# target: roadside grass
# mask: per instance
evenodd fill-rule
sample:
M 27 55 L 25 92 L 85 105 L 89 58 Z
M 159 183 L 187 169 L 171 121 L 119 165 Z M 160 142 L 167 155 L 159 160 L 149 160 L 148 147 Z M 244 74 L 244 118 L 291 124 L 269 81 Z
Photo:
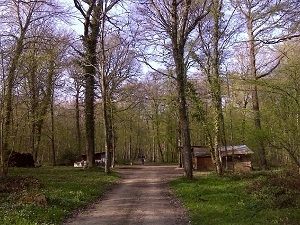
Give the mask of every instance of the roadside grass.
M 254 173 L 254 172 L 247 175 L 240 175 L 220 177 L 214 174 L 203 175 L 197 177 L 191 181 L 185 178 L 181 178 L 170 182 L 171 187 L 175 193 L 183 202 L 186 207 L 189 211 L 189 215 L 193 225 L 247 225 L 262 224 L 267 225 L 280 224 L 285 224 L 294 225 L 299 224 L 300 218 L 300 176 L 283 172 L 278 172 Z
M 79 210 L 95 200 L 114 185 L 119 178 L 115 172 L 107 176 L 100 168 L 87 169 L 68 167 L 42 167 L 38 168 L 10 168 L 9 175 L 11 182 L 7 182 L 7 187 L 0 187 L 0 224 L 5 225 L 17 224 L 24 225 L 61 224 L 65 218 L 71 215 L 74 211 Z

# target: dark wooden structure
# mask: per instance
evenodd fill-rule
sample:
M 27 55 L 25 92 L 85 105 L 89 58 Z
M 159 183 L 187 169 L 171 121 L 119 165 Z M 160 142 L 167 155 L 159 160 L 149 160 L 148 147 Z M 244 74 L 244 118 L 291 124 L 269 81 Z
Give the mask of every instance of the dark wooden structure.
M 233 169 L 233 164 L 236 171 L 242 171 L 244 172 L 252 170 L 251 156 L 254 152 L 251 150 L 245 145 L 241 145 L 237 146 L 228 146 L 225 148 L 224 146 L 220 147 L 220 154 L 222 158 L 222 163 L 224 167 L 226 164 L 226 157 L 227 159 L 227 168 L 229 169 Z M 202 146 L 192 146 L 194 157 L 194 169 L 201 171 L 214 171 L 215 167 L 212 161 L 211 156 L 210 149 L 206 147 Z M 227 154 L 226 152 L 227 149 Z

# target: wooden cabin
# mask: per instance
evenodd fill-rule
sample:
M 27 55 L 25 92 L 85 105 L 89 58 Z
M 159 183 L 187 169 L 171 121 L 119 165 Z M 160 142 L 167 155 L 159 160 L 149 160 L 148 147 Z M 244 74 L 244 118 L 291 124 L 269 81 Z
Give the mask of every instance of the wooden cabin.
M 252 170 L 251 156 L 254 152 L 251 150 L 245 145 L 241 145 L 237 146 L 228 146 L 225 148 L 224 146 L 220 147 L 220 154 L 222 158 L 222 163 L 224 167 L 226 164 L 226 157 L 227 159 L 227 166 L 228 170 L 233 168 L 233 164 L 234 162 L 234 167 L 236 171 L 242 171 L 244 172 Z M 210 149 L 206 147 L 202 146 L 192 146 L 192 148 L 194 156 L 194 167 L 196 170 L 203 171 L 214 171 L 215 167 L 212 161 L 211 156 Z M 227 149 L 227 153 L 226 155 L 226 151 Z

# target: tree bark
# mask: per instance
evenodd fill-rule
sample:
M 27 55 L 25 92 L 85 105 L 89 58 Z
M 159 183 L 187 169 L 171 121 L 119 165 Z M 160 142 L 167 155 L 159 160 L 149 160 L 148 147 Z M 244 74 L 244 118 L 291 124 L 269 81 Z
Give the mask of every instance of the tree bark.
M 3 141 L 1 152 L 1 163 L 0 174 L 6 176 L 8 171 L 8 161 L 10 149 L 11 129 L 11 123 L 13 107 L 12 108 L 13 98 L 13 90 L 15 78 L 15 74 L 17 69 L 17 65 L 21 56 L 22 52 L 24 48 L 24 43 L 25 35 L 27 31 L 29 24 L 29 18 L 23 29 L 21 29 L 21 33 L 19 38 L 17 39 L 16 46 L 11 62 L 11 65 L 9 69 L 7 80 L 6 93 L 5 91 L 4 101 L 5 107 L 4 105 L 5 110 L 4 112 L 5 116 L 4 121 L 4 127 L 2 135 Z
M 212 9 L 213 19 L 213 45 L 212 68 L 212 74 L 209 75 L 208 80 L 210 84 L 212 90 L 214 110 L 214 137 L 212 149 L 216 168 L 217 174 L 222 175 L 223 173 L 222 161 L 222 157 L 220 154 L 220 146 L 222 139 L 226 143 L 225 138 L 221 137 L 226 134 L 222 133 L 222 127 L 224 124 L 224 119 L 222 109 L 221 83 L 220 72 L 220 61 L 219 42 L 221 37 L 220 30 L 220 20 L 222 4 L 219 0 L 214 0 Z M 223 127 L 223 132 L 225 130 Z
M 84 1 L 74 0 L 75 7 L 78 9 L 85 19 L 84 24 L 83 44 L 85 49 L 85 61 L 84 65 L 85 81 L 85 117 L 86 125 L 87 147 L 87 166 L 91 167 L 95 165 L 95 108 L 94 104 L 95 96 L 95 77 L 97 72 L 96 68 L 98 68 L 97 47 L 99 40 L 99 34 L 101 39 L 101 51 L 100 55 L 101 59 L 100 66 L 101 64 L 101 72 L 100 70 L 102 81 L 102 98 L 104 93 L 103 105 L 104 111 L 106 111 L 107 105 L 106 89 L 107 89 L 105 77 L 105 61 L 104 38 L 104 23 L 107 12 L 113 8 L 120 0 L 116 0 L 107 5 L 103 0 L 98 0 Z M 112 147 L 111 140 L 111 132 L 109 129 L 108 113 L 104 112 L 104 116 L 106 148 L 106 167 L 106 173 L 110 172 L 111 158 L 110 156 Z M 85 12 L 85 7 L 82 6 L 82 2 L 88 5 Z M 111 143 L 108 143 L 108 138 Z
M 95 94 L 95 79 L 97 64 L 97 51 L 98 37 L 100 29 L 101 20 L 102 12 L 102 0 L 96 1 L 84 2 L 88 4 L 88 8 L 85 12 L 80 0 L 74 0 L 75 7 L 80 11 L 84 18 L 84 32 L 82 40 L 84 48 L 84 60 L 83 67 L 85 79 L 85 123 L 87 146 L 86 150 L 87 156 L 87 167 L 89 168 L 95 165 L 95 108 L 94 104 Z
M 254 36 L 253 25 L 251 18 L 248 18 L 247 24 L 248 34 L 249 45 L 250 75 L 253 82 L 252 89 L 252 108 L 254 112 L 254 123 L 256 131 L 260 134 L 262 133 L 260 110 L 258 92 L 258 88 L 256 83 L 258 79 L 257 75 L 256 62 L 256 49 L 255 45 L 256 45 Z M 267 162 L 265 149 L 264 140 L 260 136 L 258 141 L 259 143 L 258 154 L 259 152 L 260 165 L 261 169 L 265 169 L 268 167 Z
M 80 151 L 82 151 L 81 132 L 80 120 L 80 116 L 79 99 L 80 89 L 79 85 L 77 84 L 75 84 L 79 86 L 76 87 L 75 104 L 75 110 L 76 126 L 77 143 L 77 153 L 79 154 L 83 153 Z
M 55 140 L 55 127 L 54 110 L 54 92 L 52 89 L 51 100 L 51 106 L 50 108 L 51 112 L 51 141 L 52 157 L 52 165 L 55 166 L 56 166 L 56 157 Z
M 105 173 L 108 174 L 111 172 L 110 168 L 112 164 L 113 140 L 112 141 L 113 136 L 112 131 L 112 105 L 110 93 L 108 86 L 108 81 L 106 71 L 106 57 L 105 50 L 106 52 L 105 45 L 105 17 L 103 17 L 101 21 L 100 38 L 100 46 L 101 50 L 100 55 L 100 65 L 101 83 L 102 105 L 103 117 L 104 123 L 105 145 L 105 155 L 106 159 L 105 164 Z M 104 10 L 102 4 L 101 6 L 102 10 Z
M 186 79 L 183 74 L 182 61 L 181 60 L 177 60 L 176 67 L 176 71 L 179 70 L 177 73 L 177 90 L 179 98 L 179 115 L 181 134 L 182 151 L 183 155 L 183 163 L 185 176 L 186 176 L 190 179 L 194 178 L 193 177 L 193 171 L 192 154 L 190 140 L 190 135 L 189 124 L 187 106 L 186 102 L 185 89 Z M 182 54 L 182 58 L 183 60 L 183 56 Z
M 51 109 L 52 96 L 53 92 L 54 85 L 55 67 L 55 58 L 56 56 L 54 51 L 50 50 L 49 54 L 48 71 L 45 83 L 45 90 L 44 95 L 42 99 L 38 104 L 38 109 L 35 116 L 37 116 L 33 119 L 36 121 L 34 135 L 35 135 L 33 153 L 34 160 L 35 162 L 39 162 L 40 161 L 39 157 L 39 153 L 40 145 L 42 134 L 42 130 L 44 123 L 45 118 L 49 110 L 49 108 Z
M 155 107 L 154 124 L 155 130 L 154 132 L 157 140 L 157 144 L 161 159 L 162 162 L 165 162 L 164 156 L 161 144 L 159 128 L 158 113 L 158 103 L 157 105 L 154 98 L 154 109 Z
M 192 153 L 190 139 L 190 135 L 188 113 L 186 99 L 186 84 L 187 80 L 186 75 L 186 66 L 184 62 L 184 49 L 186 42 L 186 34 L 184 28 L 180 29 L 179 25 L 178 5 L 176 0 L 173 0 L 171 10 L 171 31 L 170 36 L 172 44 L 172 52 L 175 65 L 175 70 L 177 86 L 179 115 L 179 121 L 181 133 L 181 138 L 183 158 L 184 173 L 187 178 L 192 179 L 193 177 L 193 172 Z M 190 7 L 191 2 L 189 0 L 184 6 L 187 13 Z M 188 18 L 187 14 L 184 14 L 182 20 L 184 21 L 181 23 L 186 23 Z
M 189 121 L 186 96 L 187 76 L 186 77 L 187 70 L 187 66 L 184 61 L 185 57 L 185 48 L 187 40 L 192 32 L 200 21 L 208 14 L 208 1 L 195 2 L 190 0 L 179 1 L 175 0 L 169 1 L 165 1 L 162 5 L 159 1 L 149 0 L 152 7 L 155 12 L 156 18 L 156 23 L 171 41 L 171 46 L 170 53 L 172 56 L 175 66 L 174 70 L 177 88 L 178 99 L 179 123 L 180 124 L 184 171 L 186 178 L 193 179 L 193 168 L 192 153 L 190 139 Z M 150 17 L 154 17 L 152 13 Z

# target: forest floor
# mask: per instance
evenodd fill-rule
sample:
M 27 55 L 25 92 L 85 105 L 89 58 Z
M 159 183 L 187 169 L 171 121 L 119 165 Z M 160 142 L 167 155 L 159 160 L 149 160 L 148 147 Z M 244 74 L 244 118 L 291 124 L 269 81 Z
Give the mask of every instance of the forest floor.
M 146 165 L 121 166 L 117 170 L 123 178 L 121 182 L 112 190 L 107 193 L 96 203 L 90 207 L 68 219 L 65 225 L 79 225 L 86 224 L 90 225 L 94 224 L 101 225 L 119 225 L 123 224 L 130 225 L 141 225 L 145 224 L 154 225 L 185 225 L 190 224 L 186 210 L 178 199 L 172 193 L 167 183 L 170 179 L 175 179 L 183 175 L 183 171 L 175 166 L 163 165 Z

